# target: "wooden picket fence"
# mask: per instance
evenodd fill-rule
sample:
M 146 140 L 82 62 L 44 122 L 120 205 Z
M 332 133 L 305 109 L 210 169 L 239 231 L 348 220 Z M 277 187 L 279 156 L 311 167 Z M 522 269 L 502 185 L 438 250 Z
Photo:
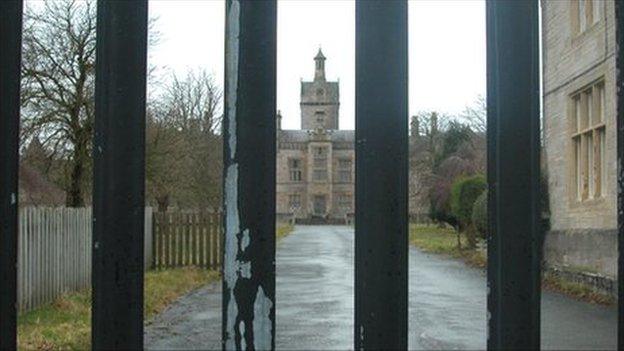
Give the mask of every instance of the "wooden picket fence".
M 157 269 L 190 266 L 219 270 L 221 265 L 221 247 L 223 238 L 220 212 L 172 212 L 160 213 L 154 212 L 154 223 L 153 268 Z
M 73 208 L 19 207 L 18 268 L 18 309 L 23 312 L 53 301 L 60 296 L 68 292 L 82 290 L 91 286 L 92 251 L 92 211 L 91 207 L 79 208 Z M 152 208 L 145 208 L 145 255 L 147 267 L 152 260 Z

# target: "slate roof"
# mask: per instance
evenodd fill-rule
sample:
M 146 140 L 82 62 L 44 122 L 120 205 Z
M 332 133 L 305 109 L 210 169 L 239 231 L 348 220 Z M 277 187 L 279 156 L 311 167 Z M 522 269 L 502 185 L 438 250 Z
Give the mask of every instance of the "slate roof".
M 279 140 L 282 142 L 308 142 L 310 139 L 310 135 L 311 131 L 307 130 L 281 130 L 279 133 Z M 328 133 L 332 142 L 353 142 L 355 135 L 355 130 L 329 130 Z

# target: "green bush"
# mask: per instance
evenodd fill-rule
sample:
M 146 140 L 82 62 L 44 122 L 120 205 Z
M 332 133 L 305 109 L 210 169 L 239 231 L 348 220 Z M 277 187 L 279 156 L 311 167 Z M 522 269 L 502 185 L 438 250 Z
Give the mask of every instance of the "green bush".
M 461 226 L 466 226 L 471 224 L 473 207 L 476 200 L 487 187 L 486 179 L 481 175 L 477 175 L 475 176 L 460 178 L 453 183 L 451 191 L 451 211 L 455 217 L 459 220 Z
M 486 238 L 488 223 L 487 207 L 488 199 L 488 193 L 487 189 L 482 192 L 476 200 L 473 207 L 472 216 L 472 222 L 478 235 L 482 238 Z
M 475 228 L 472 222 L 472 213 L 475 201 L 487 187 L 486 179 L 481 175 L 472 176 L 464 178 L 460 178 L 453 183 L 451 191 L 451 211 L 458 220 L 459 222 L 459 230 L 466 233 L 468 244 L 468 248 L 474 248 L 476 245 Z

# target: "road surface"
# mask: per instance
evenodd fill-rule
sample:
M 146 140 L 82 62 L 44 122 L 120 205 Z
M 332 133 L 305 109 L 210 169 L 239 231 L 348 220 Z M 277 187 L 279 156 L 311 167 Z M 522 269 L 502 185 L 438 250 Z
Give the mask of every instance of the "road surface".
M 278 349 L 298 350 L 325 349 L 351 349 L 353 342 L 353 231 L 351 227 L 333 226 L 298 226 L 293 233 L 279 242 L 277 253 L 277 314 L 276 345 Z M 486 344 L 486 279 L 483 271 L 466 267 L 463 263 L 440 256 L 427 254 L 410 247 L 409 304 L 409 349 L 484 349 Z M 220 284 L 211 284 L 180 299 L 152 321 L 146 328 L 145 346 L 149 349 L 220 349 L 221 301 Z M 544 292 L 542 296 L 542 349 L 616 349 L 617 312 L 615 308 L 582 303 L 558 294 Z

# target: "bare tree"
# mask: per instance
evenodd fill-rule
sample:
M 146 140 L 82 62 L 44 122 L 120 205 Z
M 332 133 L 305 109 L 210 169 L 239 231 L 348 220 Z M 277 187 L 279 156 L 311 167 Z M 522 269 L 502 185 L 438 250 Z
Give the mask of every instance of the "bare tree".
M 213 76 L 204 69 L 190 70 L 182 77 L 177 76 L 175 73 L 171 74 L 171 78 L 165 83 L 164 92 L 161 96 L 162 104 L 165 110 L 166 118 L 174 122 L 182 129 L 198 128 L 205 133 L 216 133 L 221 121 L 219 113 L 222 97 L 222 91 L 214 80 Z
M 94 0 L 56 0 L 30 4 L 26 8 L 24 19 L 22 75 L 22 123 L 21 141 L 24 146 L 36 136 L 63 170 L 59 173 L 57 182 L 66 191 L 66 205 L 72 207 L 85 205 L 85 197 L 91 178 L 91 151 L 94 115 L 96 25 L 96 5 Z M 149 44 L 154 46 L 159 38 L 158 32 L 153 31 L 154 19 L 150 23 Z
M 479 95 L 471 105 L 467 106 L 464 110 L 460 115 L 464 122 L 468 124 L 474 132 L 479 133 L 485 133 L 487 125 L 486 121 L 487 119 L 487 105 L 486 100 L 483 96 Z
M 156 201 L 160 211 L 165 211 L 174 199 L 179 206 L 198 208 L 217 208 L 221 203 L 221 181 L 222 159 L 220 127 L 222 115 L 220 110 L 222 97 L 222 93 L 212 76 L 204 70 L 190 71 L 182 78 L 173 74 L 165 81 L 163 91 L 153 104 L 148 122 L 147 144 L 147 173 L 148 195 Z
M 25 142 L 35 136 L 39 137 L 43 145 L 53 151 L 52 157 L 59 157 L 66 160 L 69 176 L 67 180 L 60 183 L 67 192 L 66 204 L 73 207 L 85 205 L 83 190 L 90 154 L 90 144 L 93 126 L 94 104 L 93 98 L 94 88 L 96 15 L 94 3 L 90 1 L 46 1 L 39 10 L 28 6 L 25 13 L 25 23 L 23 35 L 22 94 L 23 113 L 22 141 Z
M 435 162 L 437 155 L 441 149 L 444 126 L 446 125 L 446 116 L 440 116 L 437 112 L 431 111 L 421 112 L 411 118 L 411 127 L 412 131 L 409 143 L 409 194 L 410 212 L 415 213 L 422 214 L 427 212 L 429 205 L 427 199 L 435 180 Z

